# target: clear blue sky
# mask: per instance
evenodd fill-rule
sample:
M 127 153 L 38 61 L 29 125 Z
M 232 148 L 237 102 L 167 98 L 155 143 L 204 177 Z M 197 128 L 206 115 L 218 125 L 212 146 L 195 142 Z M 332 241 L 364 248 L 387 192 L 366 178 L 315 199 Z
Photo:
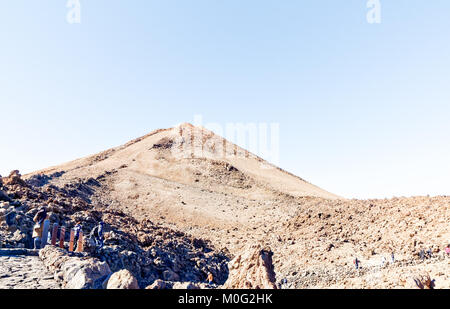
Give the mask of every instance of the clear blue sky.
M 192 122 L 195 114 L 201 114 L 205 122 L 276 122 L 280 124 L 280 166 L 336 194 L 357 198 L 450 194 L 450 0 L 382 0 L 382 24 L 369 24 L 366 20 L 366 0 L 270 0 L 132 0 L 81 0 L 81 24 L 69 24 L 66 20 L 66 0 L 2 0 L 0 4 L 0 174 L 4 175 L 13 169 L 20 169 L 23 173 L 58 164 L 119 145 L 157 128 L 166 128 L 181 122 Z

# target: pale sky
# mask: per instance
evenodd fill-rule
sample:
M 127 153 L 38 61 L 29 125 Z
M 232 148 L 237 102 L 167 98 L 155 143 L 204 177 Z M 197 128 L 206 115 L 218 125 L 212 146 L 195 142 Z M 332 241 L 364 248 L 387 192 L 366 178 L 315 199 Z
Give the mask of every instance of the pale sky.
M 195 115 L 202 115 L 204 122 L 227 123 L 278 123 L 280 128 L 280 166 L 329 191 L 348 198 L 360 198 L 450 194 L 450 1 L 381 0 L 381 24 L 368 24 L 366 0 L 243 0 L 133 0 L 81 0 L 81 23 L 68 24 L 66 17 L 68 11 L 65 0 L 2 0 L 0 4 L 0 174 L 4 175 L 16 168 L 26 173 L 95 153 L 121 144 L 158 128 L 167 128 L 182 122 L 193 122 Z

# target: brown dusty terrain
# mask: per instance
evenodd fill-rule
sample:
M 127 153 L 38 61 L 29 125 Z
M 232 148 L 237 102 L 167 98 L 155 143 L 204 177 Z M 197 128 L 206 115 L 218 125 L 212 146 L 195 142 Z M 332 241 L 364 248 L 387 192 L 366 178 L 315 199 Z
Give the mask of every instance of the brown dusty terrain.
M 444 259 L 442 250 L 450 241 L 449 223 L 450 219 L 450 197 L 428 197 L 396 198 L 388 200 L 346 200 L 319 188 L 274 166 L 204 129 L 185 124 L 171 129 L 158 130 L 127 144 L 96 155 L 28 175 L 28 178 L 41 174 L 50 176 L 50 183 L 61 187 L 95 178 L 101 184 L 88 196 L 97 210 L 120 210 L 140 221 L 146 219 L 200 238 L 209 240 L 218 248 L 226 248 L 235 256 L 248 245 L 260 242 L 272 248 L 277 281 L 288 280 L 283 286 L 290 288 L 317 287 L 354 287 L 358 288 L 411 287 L 412 277 L 427 272 L 435 276 L 436 286 L 450 288 L 450 259 Z M 418 251 L 433 248 L 435 258 L 423 262 L 418 259 Z M 397 261 L 394 265 L 380 266 L 383 255 L 389 262 L 392 251 Z M 356 272 L 352 263 L 355 256 L 362 261 L 362 269 Z

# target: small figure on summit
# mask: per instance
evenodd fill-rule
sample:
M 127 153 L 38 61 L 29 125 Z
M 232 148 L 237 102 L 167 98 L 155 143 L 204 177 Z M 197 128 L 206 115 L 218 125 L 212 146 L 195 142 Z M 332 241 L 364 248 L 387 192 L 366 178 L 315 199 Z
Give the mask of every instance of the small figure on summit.
M 354 262 L 355 268 L 358 270 L 360 266 L 360 262 L 357 257 L 356 259 L 355 257 Z

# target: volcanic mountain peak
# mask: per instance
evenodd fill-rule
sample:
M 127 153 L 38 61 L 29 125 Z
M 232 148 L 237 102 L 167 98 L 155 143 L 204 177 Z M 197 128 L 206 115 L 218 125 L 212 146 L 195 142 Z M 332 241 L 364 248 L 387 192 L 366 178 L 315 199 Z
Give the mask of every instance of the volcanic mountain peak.
M 184 123 L 172 128 L 156 130 L 142 137 L 131 141 L 122 146 L 110 149 L 101 153 L 31 174 L 52 174 L 56 172 L 64 173 L 63 179 L 95 177 L 118 171 L 122 174 L 127 173 L 139 174 L 141 176 L 147 176 L 147 180 L 158 178 L 175 183 L 204 188 L 214 191 L 222 192 L 230 187 L 237 189 L 245 189 L 246 197 L 251 192 L 255 193 L 262 190 L 271 193 L 275 192 L 290 195 L 295 197 L 310 196 L 334 199 L 338 197 L 278 168 L 253 154 L 204 128 L 194 126 L 188 123 Z

